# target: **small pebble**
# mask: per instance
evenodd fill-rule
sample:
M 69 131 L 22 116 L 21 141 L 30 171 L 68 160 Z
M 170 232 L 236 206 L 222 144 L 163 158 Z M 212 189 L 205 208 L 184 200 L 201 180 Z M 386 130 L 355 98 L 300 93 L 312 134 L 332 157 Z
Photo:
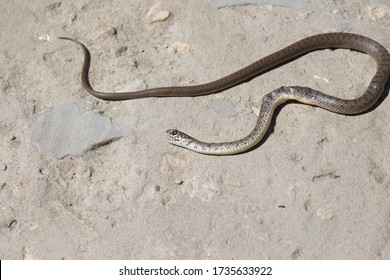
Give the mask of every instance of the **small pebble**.
M 163 21 L 167 19 L 170 15 L 170 12 L 165 10 L 162 10 L 161 5 L 161 3 L 158 3 L 151 7 L 146 16 L 146 19 L 150 21 L 151 23 L 159 21 Z
M 88 165 L 87 167 L 87 165 L 83 163 L 79 165 L 76 170 L 76 177 L 80 179 L 80 178 L 85 179 L 91 177 L 92 173 L 92 171 Z
M 317 216 L 322 220 L 331 220 L 334 216 L 333 211 L 331 209 L 329 210 L 324 209 L 320 208 L 318 209 L 317 210 Z
M 9 206 L 4 206 L 0 208 L 0 226 L 3 227 L 8 227 L 12 224 L 15 219 L 15 214 L 14 216 L 13 209 Z
M 177 53 L 184 53 L 188 51 L 190 47 L 190 45 L 186 42 L 177 42 L 169 45 L 169 49 L 170 49 L 172 53 L 176 54 Z
M 179 185 L 183 184 L 183 180 L 179 179 L 177 179 L 176 181 L 175 179 L 175 184 Z

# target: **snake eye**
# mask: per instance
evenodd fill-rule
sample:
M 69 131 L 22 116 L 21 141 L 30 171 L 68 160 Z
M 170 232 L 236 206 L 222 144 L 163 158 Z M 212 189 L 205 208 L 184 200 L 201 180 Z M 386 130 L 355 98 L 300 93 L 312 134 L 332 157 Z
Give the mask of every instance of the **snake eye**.
M 178 133 L 179 132 L 175 129 L 171 131 L 171 134 L 174 136 L 176 136 Z

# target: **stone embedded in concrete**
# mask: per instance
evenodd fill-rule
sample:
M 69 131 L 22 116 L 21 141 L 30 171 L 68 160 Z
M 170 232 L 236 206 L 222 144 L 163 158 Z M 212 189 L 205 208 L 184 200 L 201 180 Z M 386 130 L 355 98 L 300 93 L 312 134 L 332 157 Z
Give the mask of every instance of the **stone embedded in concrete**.
M 32 140 L 37 143 L 42 150 L 47 153 L 56 158 L 62 158 L 68 155 L 77 156 L 81 156 L 87 151 L 98 146 L 118 139 L 129 134 L 129 129 L 122 129 L 115 126 L 110 118 L 96 113 L 81 113 L 75 103 L 69 101 L 47 112 L 38 119 L 32 126 Z

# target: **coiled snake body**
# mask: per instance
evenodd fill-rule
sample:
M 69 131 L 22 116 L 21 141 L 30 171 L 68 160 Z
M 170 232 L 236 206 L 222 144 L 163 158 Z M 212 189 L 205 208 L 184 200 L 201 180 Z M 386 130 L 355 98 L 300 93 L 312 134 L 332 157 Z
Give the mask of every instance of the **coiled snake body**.
M 329 48 L 338 48 L 349 49 L 365 53 L 372 57 L 377 62 L 377 70 L 366 90 L 360 97 L 349 100 L 337 98 L 309 88 L 293 86 L 279 88 L 267 94 L 263 98 L 257 123 L 251 133 L 244 138 L 233 142 L 213 143 L 207 143 L 199 141 L 188 135 L 176 129 L 167 130 L 168 139 L 170 143 L 179 146 L 204 154 L 225 155 L 240 153 L 246 151 L 260 142 L 267 130 L 272 118 L 275 108 L 288 100 L 295 100 L 302 103 L 317 106 L 336 113 L 349 115 L 361 113 L 370 108 L 378 99 L 382 93 L 390 73 L 390 54 L 382 45 L 371 39 L 360 35 L 347 33 L 326 33 L 305 38 L 257 61 L 252 64 L 216 81 L 204 84 L 192 86 L 164 87 L 131 92 L 109 93 L 96 91 L 91 87 L 88 76 L 90 64 L 90 53 L 84 45 L 76 40 L 65 37 L 59 38 L 73 41 L 82 47 L 84 54 L 84 61 L 81 74 L 82 87 L 97 98 L 114 101 L 148 97 L 199 96 L 222 91 L 252 78 L 270 69 L 311 51 Z

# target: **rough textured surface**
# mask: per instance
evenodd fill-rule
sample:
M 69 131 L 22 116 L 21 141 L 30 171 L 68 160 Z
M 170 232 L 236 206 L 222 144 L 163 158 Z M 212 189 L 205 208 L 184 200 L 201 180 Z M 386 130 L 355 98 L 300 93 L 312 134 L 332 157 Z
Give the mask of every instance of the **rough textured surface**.
M 0 2 L 2 41 L 0 48 L 0 88 L 2 93 L 0 123 L 0 259 L 182 259 L 186 258 L 334 259 L 390 259 L 390 156 L 389 98 L 383 98 L 371 112 L 357 116 L 345 116 L 298 104 L 288 104 L 279 111 L 269 134 L 261 146 L 245 154 L 225 157 L 203 156 L 168 144 L 163 131 L 176 127 L 204 141 L 227 141 L 241 138 L 251 131 L 255 123 L 261 96 L 283 85 L 309 86 L 336 96 L 351 98 L 358 96 L 368 83 L 375 69 L 374 62 L 365 55 L 344 50 L 314 52 L 239 86 L 218 94 L 194 98 L 154 98 L 120 102 L 104 102 L 94 98 L 81 89 L 79 77 L 82 60 L 81 49 L 69 42 L 57 40 L 56 36 L 71 36 L 79 39 L 90 48 L 92 55 L 91 81 L 96 89 L 122 91 L 147 87 L 196 84 L 216 79 L 302 38 L 319 33 L 335 31 L 353 32 L 371 37 L 390 49 L 390 9 L 388 0 L 367 1 L 299 1 L 255 1 L 118 1 L 17 1 Z

